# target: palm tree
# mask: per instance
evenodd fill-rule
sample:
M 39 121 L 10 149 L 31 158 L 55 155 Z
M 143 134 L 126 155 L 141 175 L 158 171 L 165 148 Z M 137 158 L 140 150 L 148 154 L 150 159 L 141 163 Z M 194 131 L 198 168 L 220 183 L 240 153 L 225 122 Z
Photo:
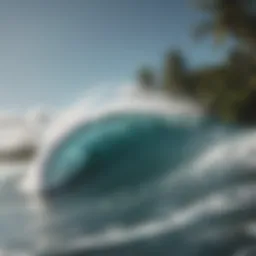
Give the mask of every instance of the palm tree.
M 223 41 L 227 36 L 231 36 L 235 38 L 240 44 L 246 46 L 256 56 L 256 15 L 255 0 L 203 0 L 205 1 L 200 0 L 199 4 L 199 8 L 205 12 L 210 14 L 211 18 L 202 23 L 196 28 L 195 32 L 195 36 L 201 38 L 199 37 L 203 36 L 208 33 L 213 33 L 217 44 Z
M 186 74 L 187 71 L 185 65 L 185 61 L 181 52 L 177 50 L 174 50 L 167 54 L 164 65 L 163 84 L 164 89 L 168 91 L 169 92 L 176 93 L 180 93 L 184 91 L 185 82 Z
M 154 88 L 155 86 L 155 77 L 154 73 L 152 69 L 147 67 L 144 67 L 140 69 L 138 73 L 138 80 L 139 84 L 143 89 L 150 90 Z

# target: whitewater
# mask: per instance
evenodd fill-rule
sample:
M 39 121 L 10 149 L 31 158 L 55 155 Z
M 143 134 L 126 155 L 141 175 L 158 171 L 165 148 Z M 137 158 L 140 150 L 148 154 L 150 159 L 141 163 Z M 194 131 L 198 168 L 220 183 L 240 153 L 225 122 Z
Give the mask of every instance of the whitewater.
M 105 90 L 90 92 L 86 98 L 61 113 L 40 135 L 40 144 L 35 159 L 30 164 L 2 164 L 0 170 L 0 255 L 160 255 L 195 256 L 249 256 L 256 255 L 256 156 L 256 130 L 224 124 L 206 115 L 202 109 L 188 99 L 167 96 L 159 92 L 144 92 L 129 86 L 113 90 Z M 26 141 L 25 135 L 22 142 Z

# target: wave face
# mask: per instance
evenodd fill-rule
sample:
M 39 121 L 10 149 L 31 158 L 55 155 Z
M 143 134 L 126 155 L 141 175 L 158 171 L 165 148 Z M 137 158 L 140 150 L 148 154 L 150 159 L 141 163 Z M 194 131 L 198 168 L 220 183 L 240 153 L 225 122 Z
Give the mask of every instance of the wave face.
M 119 188 L 124 189 L 133 186 L 141 186 L 147 181 L 149 182 L 166 174 L 171 169 L 177 168 L 183 161 L 184 159 L 188 160 L 192 152 L 191 144 L 195 143 L 192 138 L 198 135 L 199 130 L 188 127 L 184 127 L 177 125 L 172 121 L 162 117 L 146 114 L 133 114 L 125 114 L 121 115 L 104 117 L 90 124 L 86 124 L 79 127 L 63 140 L 52 153 L 44 167 L 45 171 L 42 178 L 47 185 L 47 189 L 56 188 L 64 189 L 70 192 L 73 189 L 77 190 L 81 188 L 97 193 L 106 193 L 109 191 L 115 191 Z
M 167 106 L 152 105 L 152 99 L 136 105 L 136 101 L 126 105 L 116 105 L 112 108 L 106 108 L 101 112 L 94 111 L 90 118 L 79 110 L 79 118 L 70 122 L 68 126 L 62 125 L 64 132 L 60 135 L 55 126 L 50 130 L 41 155 L 31 170 L 36 177 L 30 185 L 37 179 L 36 185 L 41 192 L 47 192 L 57 197 L 50 197 L 45 200 L 44 211 L 39 211 L 40 223 L 43 223 L 34 239 L 45 242 L 40 247 L 38 255 L 160 255 L 195 256 L 249 256 L 256 255 L 256 200 L 256 157 L 256 133 L 252 130 L 246 130 L 238 127 L 224 126 L 206 117 L 197 118 L 179 110 L 174 115 Z M 69 121 L 75 115 L 69 114 Z

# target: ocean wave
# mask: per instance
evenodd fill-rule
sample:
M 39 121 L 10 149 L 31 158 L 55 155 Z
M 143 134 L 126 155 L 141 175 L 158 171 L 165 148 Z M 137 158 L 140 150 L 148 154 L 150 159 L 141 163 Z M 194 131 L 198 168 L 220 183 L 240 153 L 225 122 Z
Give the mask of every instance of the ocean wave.
M 204 116 L 202 112 L 190 106 L 173 109 L 173 102 L 158 96 L 127 94 L 121 100 L 107 97 L 101 107 L 96 104 L 97 100 L 77 105 L 62 116 L 46 131 L 45 141 L 38 156 L 25 179 L 25 191 L 34 194 L 48 189 L 63 187 L 57 197 L 44 198 L 45 211 L 40 214 L 44 232 L 36 234 L 42 242 L 39 255 L 124 255 L 146 255 L 213 256 L 243 256 L 254 255 L 256 238 L 255 233 L 256 194 L 255 149 L 255 131 L 220 124 Z

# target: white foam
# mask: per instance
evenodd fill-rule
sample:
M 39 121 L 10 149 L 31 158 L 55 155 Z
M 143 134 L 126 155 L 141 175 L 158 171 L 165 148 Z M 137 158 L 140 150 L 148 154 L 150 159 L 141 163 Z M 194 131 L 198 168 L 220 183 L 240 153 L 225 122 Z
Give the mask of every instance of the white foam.
M 105 231 L 92 235 L 87 235 L 86 237 L 77 239 L 69 244 L 68 249 L 71 250 L 97 248 L 106 247 L 114 245 L 125 244 L 134 241 L 147 239 L 151 237 L 155 237 L 166 233 L 170 233 L 188 226 L 191 225 L 205 216 L 224 214 L 249 205 L 253 202 L 256 195 L 256 185 L 245 185 L 243 186 L 237 186 L 208 196 L 181 209 L 171 212 L 169 216 L 158 220 L 154 220 L 131 227 L 119 227 L 115 226 L 107 228 Z
M 0 116 L 0 154 L 10 154 L 14 152 L 21 151 L 28 148 L 37 148 L 39 145 L 40 139 L 49 120 L 49 115 L 41 110 L 34 110 L 30 111 L 24 115 L 20 114 L 10 113 L 2 113 Z
M 92 93 L 87 97 L 70 108 L 57 118 L 48 129 L 45 139 L 46 144 L 60 139 L 68 132 L 82 123 L 87 123 L 111 114 L 132 112 L 153 113 L 163 115 L 172 115 L 189 117 L 187 116 L 201 117 L 204 111 L 197 105 L 189 100 L 176 97 L 171 99 L 161 92 L 148 92 L 142 91 L 133 86 L 125 86 L 115 91 L 107 90 L 99 93 L 97 90 Z
M 217 170 L 218 168 L 225 172 L 225 167 L 234 167 L 238 165 L 242 165 L 248 167 L 256 167 L 256 131 L 245 132 L 241 132 L 235 135 L 225 139 L 224 138 L 219 142 L 215 144 L 210 144 L 207 150 L 206 150 L 194 161 L 193 165 L 195 172 L 200 175 L 207 174 L 207 170 L 210 171 L 213 169 Z

